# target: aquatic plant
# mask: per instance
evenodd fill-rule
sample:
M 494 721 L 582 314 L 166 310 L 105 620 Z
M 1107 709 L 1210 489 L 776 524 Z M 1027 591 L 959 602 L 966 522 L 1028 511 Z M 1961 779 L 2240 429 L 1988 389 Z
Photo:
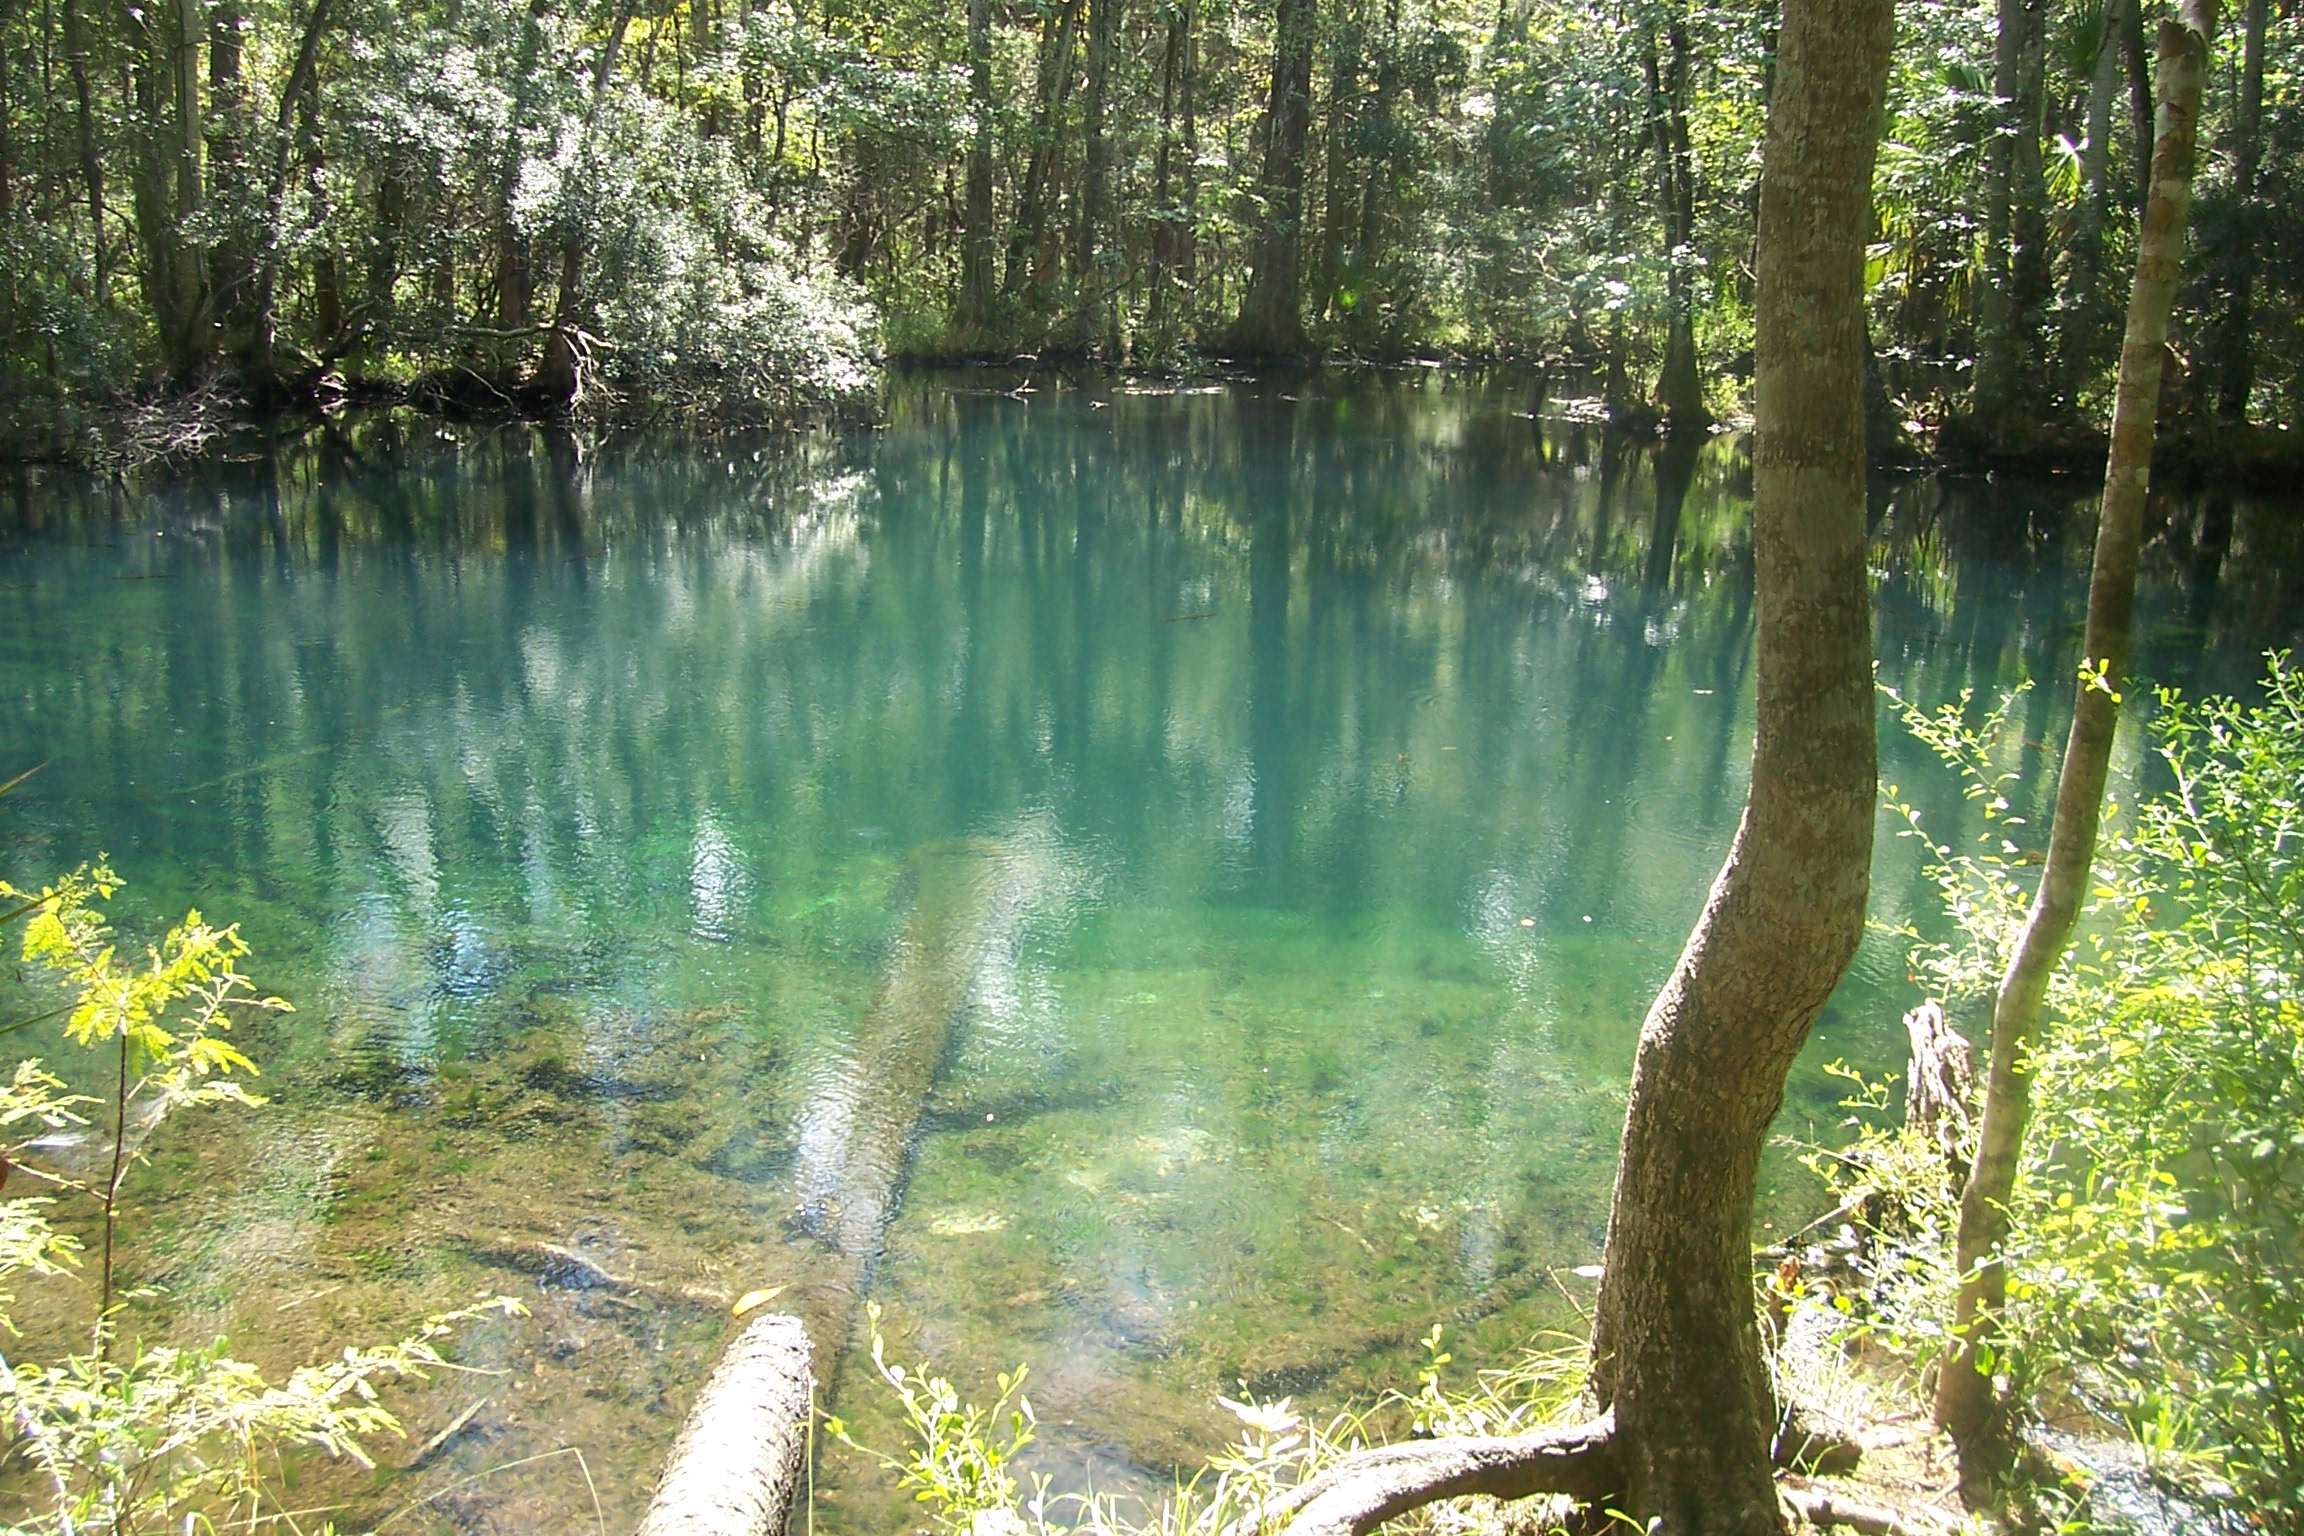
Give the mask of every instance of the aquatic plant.
M 286 1012 L 286 1002 L 262 994 L 237 965 L 249 951 L 233 927 L 217 928 L 192 911 L 136 964 L 126 960 L 100 909 L 123 883 L 101 860 L 33 893 L 0 880 L 1 923 L 23 922 L 22 961 L 57 984 L 62 1001 L 0 1029 L 11 1034 L 59 1019 L 65 1041 L 108 1055 L 109 1096 L 77 1094 L 37 1059 L 20 1060 L 0 1091 L 0 1184 L 18 1172 L 56 1193 L 0 1199 L 0 1277 L 52 1275 L 78 1262 L 82 1244 L 51 1221 L 59 1200 L 92 1202 L 101 1236 L 98 1298 L 91 1349 L 50 1363 L 0 1358 L 0 1411 L 43 1488 L 11 1531 L 110 1536 L 251 1527 L 275 1498 L 277 1456 L 303 1446 L 371 1465 L 362 1440 L 400 1429 L 376 1388 L 448 1364 L 440 1346 L 463 1321 L 489 1311 L 519 1311 L 508 1297 L 430 1318 L 410 1336 L 294 1370 L 280 1383 L 228 1353 L 225 1338 L 192 1349 L 125 1336 L 115 1265 L 124 1178 L 153 1129 L 172 1112 L 195 1105 L 263 1103 L 245 1087 L 255 1064 L 223 1038 L 238 1010 Z M 101 1119 L 103 1139 L 86 1143 L 75 1131 Z M 12 1328 L 0 1295 L 0 1326 Z

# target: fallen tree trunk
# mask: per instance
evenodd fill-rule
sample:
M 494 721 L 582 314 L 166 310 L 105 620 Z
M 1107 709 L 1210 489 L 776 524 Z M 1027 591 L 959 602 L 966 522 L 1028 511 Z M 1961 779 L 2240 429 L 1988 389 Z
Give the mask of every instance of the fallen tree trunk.
M 809 1339 L 800 1318 L 769 1313 L 754 1320 L 732 1344 L 692 1408 L 637 1536 L 781 1536 L 803 1481 L 813 1405 Z

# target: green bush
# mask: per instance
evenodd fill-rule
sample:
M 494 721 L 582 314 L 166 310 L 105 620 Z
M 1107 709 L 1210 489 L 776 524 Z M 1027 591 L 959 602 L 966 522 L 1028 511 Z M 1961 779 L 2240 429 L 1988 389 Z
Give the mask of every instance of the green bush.
M 2162 689 L 2150 719 L 2156 787 L 2124 818 L 2108 807 L 2107 825 L 2126 828 L 2101 848 L 2087 924 L 2050 990 L 2051 1021 L 2033 1061 L 2035 1115 L 2012 1216 L 2009 1341 L 1994 1367 L 2004 1389 L 2039 1410 L 2080 1408 L 2132 1435 L 2162 1473 L 2223 1494 L 2270 1528 L 2296 1529 L 2304 1516 L 2304 982 L 2304 678 L 2285 655 L 2274 655 L 2259 701 L 2191 700 Z M 2029 902 L 2031 883 L 2000 764 L 2009 727 L 2007 703 L 1972 728 L 1966 699 L 1931 714 L 1903 705 L 1905 723 L 1959 773 L 1985 824 L 1970 853 L 1936 841 L 1891 787 L 1888 799 L 1926 843 L 1951 930 L 1942 942 L 1912 936 L 1914 971 L 1959 1017 L 1992 995 Z M 1941 1344 L 1953 1301 L 1952 1192 L 1928 1143 L 1875 1122 L 1848 1147 L 1811 1159 L 1846 1194 L 1861 1185 L 1890 1197 L 1872 1203 L 1859 1294 L 1838 1300 L 1855 1325 L 1923 1369 Z M 1852 1101 L 1860 1111 L 1888 1108 L 1878 1088 Z

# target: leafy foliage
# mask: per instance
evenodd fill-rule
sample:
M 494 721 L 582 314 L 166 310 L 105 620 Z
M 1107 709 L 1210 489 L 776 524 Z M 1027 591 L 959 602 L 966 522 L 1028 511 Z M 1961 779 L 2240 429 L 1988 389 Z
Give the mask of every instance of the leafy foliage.
M 2304 681 L 2287 655 L 2274 655 L 2258 702 L 2159 692 L 2150 730 L 2167 787 L 2139 799 L 2123 833 L 2100 850 L 2090 921 L 2051 987 L 2052 1024 L 2033 1060 L 2035 1120 L 2012 1214 L 2009 1341 L 1993 1366 L 2006 1391 L 2041 1407 L 2079 1407 L 2129 1433 L 2169 1476 L 2218 1486 L 2273 1527 L 2304 1516 L 2304 1054 Z M 1932 1142 L 1883 1124 L 1887 1086 L 1859 1084 L 1852 1144 L 1810 1158 L 1868 1224 L 1856 1284 L 1835 1299 L 1852 1326 L 1923 1366 L 1943 1344 L 1958 1276 L 1951 1249 L 1957 1193 Z M 1932 715 L 1905 707 L 1905 724 L 1955 769 L 1986 816 L 1982 848 L 1966 854 L 1932 841 L 1930 869 L 1954 931 L 1945 942 L 1914 942 L 1915 970 L 1952 1005 L 1991 994 L 2029 900 L 2001 762 L 2007 702 L 1970 727 L 1967 699 Z
M 111 1253 L 130 1138 L 177 1110 L 202 1105 L 259 1106 L 242 1081 L 256 1069 L 224 1036 L 235 1010 L 286 1011 L 287 1003 L 262 994 L 237 966 L 248 950 L 233 928 L 215 929 L 194 911 L 136 964 L 126 963 L 99 907 L 122 883 L 101 861 L 31 893 L 0 881 L 1 919 L 23 922 L 22 960 L 54 977 L 65 1001 L 20 1027 L 59 1017 L 68 1042 L 117 1054 L 117 1085 L 109 1102 L 74 1093 L 37 1059 L 21 1060 L 0 1090 L 0 1170 L 26 1173 L 63 1194 L 95 1202 L 104 1221 L 104 1268 L 93 1349 L 50 1362 L 0 1359 L 0 1412 L 39 1479 L 32 1517 L 11 1530 L 75 1536 L 135 1536 L 253 1524 L 265 1512 L 276 1458 L 299 1447 L 370 1464 L 363 1441 L 399 1429 L 377 1388 L 448 1364 L 441 1347 L 463 1321 L 491 1311 L 518 1312 L 509 1298 L 428 1319 L 414 1334 L 386 1346 L 346 1349 L 334 1360 L 296 1369 L 278 1384 L 230 1353 L 223 1338 L 199 1349 L 121 1339 L 124 1310 L 113 1302 Z M 51 1224 L 56 1195 L 0 1199 L 0 1277 L 50 1275 L 79 1260 L 81 1243 Z M 54 1133 L 89 1127 L 94 1110 L 109 1122 L 109 1172 L 92 1175 L 47 1159 Z

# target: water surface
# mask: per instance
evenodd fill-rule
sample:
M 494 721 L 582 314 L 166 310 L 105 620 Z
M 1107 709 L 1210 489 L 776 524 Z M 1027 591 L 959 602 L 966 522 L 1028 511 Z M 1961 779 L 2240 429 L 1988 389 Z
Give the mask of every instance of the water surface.
M 1512 389 L 1418 376 L 1285 387 L 901 388 L 884 431 L 799 444 L 586 443 L 529 430 L 359 419 L 142 492 L 21 476 L 0 561 L 0 774 L 49 765 L 0 807 L 0 863 L 21 882 L 109 852 L 133 934 L 193 906 L 243 925 L 263 980 L 298 1008 L 252 1037 L 272 1104 L 167 1129 L 137 1190 L 146 1333 L 213 1334 L 278 1367 L 489 1292 L 524 1296 L 534 1316 L 466 1331 L 461 1374 L 403 1397 L 414 1447 L 482 1398 L 469 1428 L 418 1471 L 301 1473 L 310 1500 L 370 1521 L 428 1495 L 396 1530 L 567 1530 L 628 1527 L 727 1326 L 721 1298 L 779 1282 L 831 1216 L 848 1128 L 877 1088 L 875 1002 L 932 930 L 964 995 L 869 1282 L 898 1358 L 932 1357 L 983 1396 L 995 1369 L 1029 1362 L 1047 1470 L 1065 1486 L 1142 1487 L 1224 1436 L 1219 1391 L 1337 1402 L 1412 1381 L 1418 1336 L 1446 1321 L 1460 1362 L 1494 1363 L 1588 1307 L 1633 1038 L 1736 827 L 1751 736 L 1749 474 L 1739 440 L 1663 457 L 1526 417 Z M 1881 675 L 1930 701 L 2037 677 L 2018 749 L 2037 771 L 2060 739 L 2083 605 L 2090 497 L 2084 488 L 1903 481 L 1875 488 Z M 2240 687 L 2297 626 L 2295 509 L 2175 498 L 2156 504 L 2141 623 L 2143 668 L 2192 687 Z M 1895 941 L 1870 944 L 1795 1076 L 1784 1131 L 1825 1137 L 1840 1117 L 1828 1060 L 1895 1069 L 1910 988 Z M 826 1531 L 892 1532 L 910 1516 L 868 1462 L 834 1452 L 819 1470 L 817 1519 Z M 517 1259 L 548 1243 L 649 1283 L 635 1301 L 543 1283 Z M 1877 916 L 1926 915 L 1915 846 L 1882 823 Z M 1891 732 L 1883 772 L 1950 825 L 1958 792 Z M 833 1388 L 866 1439 L 894 1442 L 885 1406 L 854 1367 Z M 25 1298 L 35 1343 L 87 1304 L 69 1284 Z M 1780 1152 L 1764 1216 L 1791 1219 L 1815 1189 Z M 976 863 L 963 895 L 923 863 L 959 847 Z

